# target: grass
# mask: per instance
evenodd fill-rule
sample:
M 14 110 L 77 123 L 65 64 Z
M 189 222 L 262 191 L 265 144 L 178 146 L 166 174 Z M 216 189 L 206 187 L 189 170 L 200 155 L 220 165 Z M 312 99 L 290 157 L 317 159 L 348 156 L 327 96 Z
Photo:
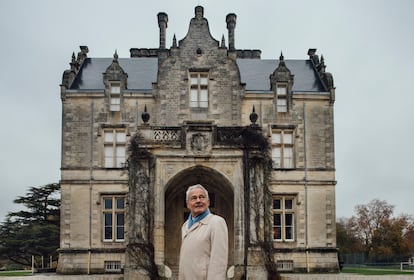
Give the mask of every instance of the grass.
M 379 268 L 359 267 L 345 267 L 340 271 L 343 273 L 352 273 L 362 275 L 396 275 L 400 274 L 409 275 L 414 275 L 414 271 L 412 270 L 389 269 L 385 268 Z
M 32 274 L 31 271 L 0 271 L 0 277 L 13 276 L 27 276 Z

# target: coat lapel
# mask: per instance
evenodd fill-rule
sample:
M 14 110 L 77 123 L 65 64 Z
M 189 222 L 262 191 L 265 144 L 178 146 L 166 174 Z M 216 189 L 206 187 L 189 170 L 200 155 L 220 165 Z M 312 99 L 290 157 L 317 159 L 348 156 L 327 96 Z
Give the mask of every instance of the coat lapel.
M 205 218 L 198 222 L 194 224 L 193 225 L 189 230 L 188 227 L 188 222 L 185 223 L 184 226 L 185 233 L 184 234 L 183 239 L 186 238 L 187 235 L 198 228 L 202 225 L 208 224 L 209 221 L 212 215 L 210 214 L 205 217 Z

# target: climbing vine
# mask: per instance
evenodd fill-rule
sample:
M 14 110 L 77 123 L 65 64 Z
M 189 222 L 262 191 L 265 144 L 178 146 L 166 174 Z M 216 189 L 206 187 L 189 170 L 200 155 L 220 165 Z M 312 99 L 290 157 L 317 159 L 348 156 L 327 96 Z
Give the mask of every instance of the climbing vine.
M 269 142 L 263 135 L 260 128 L 256 126 L 250 126 L 242 129 L 240 139 L 243 150 L 245 207 L 245 238 L 246 242 L 245 247 L 246 256 L 244 267 L 247 268 L 247 253 L 250 246 L 259 246 L 263 254 L 264 263 L 268 276 L 268 280 L 279 280 L 280 276 L 273 258 L 273 243 L 271 239 L 272 221 L 272 198 L 269 188 L 269 181 L 271 169 L 271 159 L 269 155 Z M 129 177 L 129 189 L 128 200 L 130 229 L 128 234 L 129 240 L 127 247 L 128 260 L 127 269 L 145 271 L 151 280 L 156 280 L 160 279 L 154 257 L 153 234 L 154 203 L 152 186 L 154 162 L 152 153 L 140 144 L 144 139 L 137 133 L 131 140 L 129 148 L 129 155 L 127 168 Z M 240 135 L 240 131 L 232 133 Z
M 263 135 L 257 126 L 249 126 L 244 129 L 242 133 L 242 143 L 244 150 L 244 170 L 246 214 L 246 240 L 249 240 L 262 248 L 265 267 L 268 273 L 268 280 L 276 280 L 280 279 L 276 264 L 273 260 L 273 243 L 270 236 L 272 228 L 272 215 L 271 211 L 272 203 L 272 196 L 268 187 L 271 169 L 271 159 L 269 151 L 270 148 L 268 140 Z M 248 244 L 246 244 L 245 249 L 247 253 Z M 255 228 L 253 232 L 250 231 L 251 228 Z M 249 225 L 253 221 L 255 225 Z M 252 221 L 249 218 L 253 216 Z
M 129 239 L 127 246 L 127 252 L 129 260 L 128 269 L 141 271 L 144 270 L 151 280 L 156 280 L 160 279 L 154 257 L 154 247 L 152 242 L 153 238 L 153 218 L 154 214 L 153 203 L 153 192 L 151 187 L 152 167 L 153 164 L 152 155 L 148 149 L 140 147 L 139 143 L 143 138 L 137 133 L 132 138 L 129 147 L 129 157 L 127 163 L 129 192 L 128 194 L 129 224 L 130 226 L 128 235 Z

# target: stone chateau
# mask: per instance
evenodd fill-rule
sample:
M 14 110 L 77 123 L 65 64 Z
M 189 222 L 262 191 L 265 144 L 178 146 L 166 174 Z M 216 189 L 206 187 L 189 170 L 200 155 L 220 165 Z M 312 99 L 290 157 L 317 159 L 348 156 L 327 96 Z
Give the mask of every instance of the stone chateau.
M 166 13 L 158 13 L 159 48 L 130 48 L 130 58 L 119 58 L 116 52 L 108 58 L 88 57 L 88 46 L 81 46 L 78 55 L 73 54 L 69 69 L 64 71 L 61 87 L 62 112 L 61 213 L 61 235 L 58 272 L 65 274 L 124 273 L 125 279 L 139 279 L 143 262 L 133 252 L 136 244 L 144 243 L 153 246 L 153 260 L 160 276 L 176 280 L 180 245 L 180 228 L 188 214 L 185 204 L 185 191 L 189 185 L 200 183 L 210 191 L 211 211 L 224 217 L 229 227 L 229 279 L 263 279 L 275 269 L 281 272 L 338 272 L 335 226 L 335 193 L 334 112 L 335 90 L 332 75 L 326 71 L 325 59 L 316 55 L 316 49 L 309 49 L 305 59 L 286 59 L 275 45 L 275 59 L 262 59 L 260 50 L 237 49 L 235 40 L 236 14 L 226 15 L 228 37 L 217 40 L 211 36 L 203 7 L 197 5 L 186 36 L 179 41 L 174 37 L 167 48 L 166 36 L 168 17 Z M 127 166 L 138 166 L 133 173 Z

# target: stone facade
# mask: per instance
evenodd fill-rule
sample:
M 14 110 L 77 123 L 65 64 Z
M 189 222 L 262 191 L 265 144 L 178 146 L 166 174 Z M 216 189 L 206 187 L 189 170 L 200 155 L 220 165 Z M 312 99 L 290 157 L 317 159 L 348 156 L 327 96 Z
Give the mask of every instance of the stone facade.
M 228 47 L 223 37 L 220 42 L 212 37 L 202 7 L 197 6 L 186 37 L 177 42 L 175 36 L 170 48 L 166 48 L 167 13 L 158 13 L 160 47 L 153 49 L 131 48 L 131 58 L 118 58 L 116 52 L 111 59 L 88 58 L 88 47 L 82 46 L 77 56 L 73 55 L 69 70 L 64 71 L 61 89 L 62 106 L 61 239 L 58 272 L 64 274 L 125 273 L 125 279 L 132 279 L 145 273 L 128 251 L 132 243 L 146 240 L 154 249 L 153 259 L 161 275 L 175 279 L 177 273 L 180 242 L 180 228 L 188 213 L 184 201 L 184 192 L 189 185 L 201 183 L 211 192 L 211 210 L 225 218 L 229 228 L 229 278 L 265 279 L 270 263 L 280 271 L 307 272 L 338 272 L 335 229 L 335 175 L 333 107 L 335 96 L 332 75 L 325 71 L 325 62 L 316 55 L 314 48 L 308 51 L 309 58 L 304 60 L 285 60 L 282 53 L 278 60 L 261 60 L 259 50 L 240 50 L 235 48 L 236 14 L 226 16 L 228 32 Z M 128 144 L 135 137 L 139 138 L 138 147 L 145 151 L 133 185 L 124 164 L 128 158 Z M 147 218 L 140 205 L 149 206 Z M 147 193 L 136 193 L 144 185 Z

